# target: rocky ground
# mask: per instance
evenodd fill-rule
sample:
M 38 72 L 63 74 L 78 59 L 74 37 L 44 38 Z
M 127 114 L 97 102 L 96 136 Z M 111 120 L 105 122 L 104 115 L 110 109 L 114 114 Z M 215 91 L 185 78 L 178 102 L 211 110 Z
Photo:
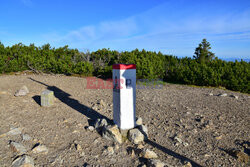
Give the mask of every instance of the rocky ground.
M 167 84 L 160 89 L 137 89 L 136 116 L 142 118 L 141 122 L 148 129 L 148 138 L 143 141 L 136 142 L 132 139 L 128 140 L 123 135 L 122 143 L 102 136 L 104 131 L 99 132 L 95 129 L 94 124 L 98 118 L 105 118 L 108 123 L 112 123 L 112 89 L 86 89 L 86 79 L 82 78 L 59 75 L 20 75 L 0 76 L 0 166 L 20 166 L 25 163 L 31 166 L 128 166 L 170 166 L 249 166 L 250 128 L 250 95 L 214 88 L 204 88 L 181 85 Z M 56 98 L 53 107 L 40 107 L 40 93 L 46 89 L 53 90 Z M 24 85 L 28 88 L 29 94 L 22 96 L 14 96 L 15 92 Z

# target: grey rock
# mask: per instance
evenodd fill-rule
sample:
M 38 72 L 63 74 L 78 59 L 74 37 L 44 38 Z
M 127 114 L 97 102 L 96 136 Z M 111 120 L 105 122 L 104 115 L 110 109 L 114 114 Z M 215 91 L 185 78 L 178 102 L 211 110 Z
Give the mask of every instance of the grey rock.
M 210 93 L 207 95 L 212 96 L 213 96 L 213 93 Z
M 153 159 L 158 158 L 158 155 L 153 151 L 149 149 L 145 149 L 141 152 L 140 156 L 147 159 Z
M 144 141 L 144 136 L 140 130 L 136 128 L 134 129 L 129 130 L 128 139 L 135 144 L 139 144 L 139 143 Z
M 37 153 L 42 153 L 47 154 L 48 152 L 48 148 L 44 145 L 40 145 L 40 144 L 36 146 L 32 149 L 32 153 L 39 154 Z
M 106 148 L 108 149 L 107 150 L 108 154 L 112 154 L 110 155 L 114 154 L 114 148 L 110 146 Z
M 142 118 L 140 117 L 138 117 L 136 121 L 136 124 L 137 126 L 142 125 Z
M 78 151 L 82 151 L 82 148 L 80 144 L 76 144 L 76 150 Z
M 176 143 L 176 145 L 180 145 L 178 144 L 179 143 L 184 145 L 186 148 L 189 144 L 188 143 L 184 141 L 177 135 L 174 137 L 174 140 L 178 142 L 178 143 Z
M 190 145 L 186 142 L 183 142 L 183 145 L 186 147 Z
M 220 94 L 217 96 L 226 97 L 227 95 L 227 93 L 222 93 L 224 94 Z
M 192 167 L 192 165 L 189 161 L 185 161 L 183 167 Z
M 13 151 L 18 153 L 19 154 L 23 154 L 27 152 L 27 150 L 22 144 L 12 141 L 10 143 L 10 147 Z
M 113 140 L 121 144 L 122 142 L 122 136 L 117 126 L 118 125 L 114 125 L 112 126 L 110 125 L 108 126 L 103 129 L 102 136 L 105 138 Z
M 31 138 L 28 134 L 24 134 L 23 133 L 22 138 L 24 141 L 28 141 L 32 140 L 32 136 Z
M 28 88 L 25 86 L 23 86 L 23 87 L 15 92 L 14 96 L 17 96 L 15 97 L 20 96 L 24 96 L 28 94 L 29 92 Z
M 235 95 L 230 95 L 230 97 L 232 97 L 238 100 L 239 97 Z
M 97 119 L 94 126 L 97 131 L 101 131 L 102 129 L 108 125 L 107 120 L 103 118 L 104 119 Z
M 94 131 L 96 129 L 92 126 L 88 126 L 87 130 L 92 131 Z
M 180 143 L 184 142 L 182 140 L 182 139 L 177 136 L 175 136 L 174 139 Z
M 33 158 L 27 155 L 23 155 L 19 157 L 13 161 L 12 166 L 13 167 L 34 167 L 34 162 Z
M 12 136 L 16 135 L 20 135 L 22 132 L 23 131 L 19 128 L 13 128 L 6 134 L 9 135 L 14 135 Z

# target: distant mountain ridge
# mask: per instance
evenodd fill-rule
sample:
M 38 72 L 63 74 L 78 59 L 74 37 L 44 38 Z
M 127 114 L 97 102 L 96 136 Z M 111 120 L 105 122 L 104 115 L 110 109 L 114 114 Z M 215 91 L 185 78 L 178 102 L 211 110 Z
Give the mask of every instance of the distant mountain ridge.
M 218 58 L 226 61 L 233 61 L 234 63 L 235 60 L 239 61 L 244 60 L 242 61 L 250 62 L 250 58 L 246 59 L 242 58 L 244 59 L 240 58 Z

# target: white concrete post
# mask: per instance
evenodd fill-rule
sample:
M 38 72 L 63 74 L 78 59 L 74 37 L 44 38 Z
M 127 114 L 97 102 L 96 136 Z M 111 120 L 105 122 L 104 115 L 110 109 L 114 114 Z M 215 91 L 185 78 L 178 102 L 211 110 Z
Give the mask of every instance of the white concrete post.
M 136 95 L 136 66 L 133 64 L 116 64 L 114 65 L 113 66 L 113 117 L 114 123 L 118 125 L 119 128 L 123 130 L 135 128 L 135 117 Z

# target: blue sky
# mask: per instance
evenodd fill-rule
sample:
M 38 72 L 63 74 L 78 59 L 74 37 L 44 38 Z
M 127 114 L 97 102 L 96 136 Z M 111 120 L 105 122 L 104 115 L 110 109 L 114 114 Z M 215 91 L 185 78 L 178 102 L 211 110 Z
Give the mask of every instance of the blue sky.
M 250 0 L 145 0 L 59 0 L 0 0 L 0 40 L 4 45 L 9 46 L 21 42 L 27 45 L 34 43 L 39 46 L 49 42 L 54 47 L 58 47 L 68 45 L 72 48 L 77 48 L 82 51 L 92 51 L 103 48 L 108 48 L 122 51 L 135 49 L 136 48 L 154 51 L 159 51 L 181 57 L 186 56 L 192 57 L 195 49 L 204 37 L 211 43 L 212 49 L 216 56 L 222 58 L 237 58 L 250 59 Z

